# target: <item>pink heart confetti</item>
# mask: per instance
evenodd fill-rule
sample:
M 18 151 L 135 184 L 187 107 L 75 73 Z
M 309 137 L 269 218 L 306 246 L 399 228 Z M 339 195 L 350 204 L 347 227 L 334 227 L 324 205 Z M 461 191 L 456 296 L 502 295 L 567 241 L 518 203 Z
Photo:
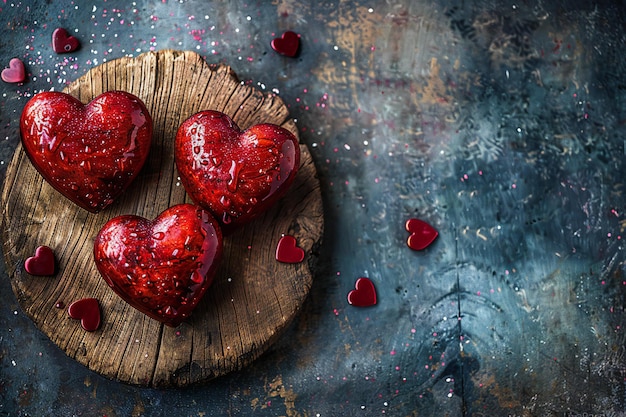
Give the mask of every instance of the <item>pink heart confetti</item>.
M 38 276 L 49 276 L 54 275 L 55 269 L 55 258 L 52 249 L 46 246 L 40 246 L 35 250 L 35 255 L 26 259 L 24 266 L 27 273 Z
M 367 307 L 375 305 L 377 302 L 377 297 L 375 287 L 373 283 L 369 278 L 361 277 L 356 280 L 355 285 L 355 289 L 350 291 L 348 294 L 348 303 L 354 306 L 361 307 Z
M 85 298 L 80 300 L 75 301 L 69 305 L 68 310 L 69 316 L 74 319 L 81 320 L 81 325 L 84 330 L 91 332 L 99 329 L 101 318 L 99 302 L 96 298 Z
M 23 62 L 18 58 L 12 58 L 9 63 L 9 68 L 5 68 L 1 73 L 0 76 L 4 82 L 11 83 L 22 83 L 25 79 L 25 70 Z
M 304 260 L 305 253 L 303 249 L 297 246 L 297 242 L 294 236 L 288 235 L 284 235 L 279 241 L 276 250 L 276 260 L 280 262 L 287 263 L 298 263 Z
M 300 44 L 300 36 L 292 31 L 285 31 L 280 38 L 276 38 L 271 41 L 271 47 L 278 53 L 290 57 L 294 57 L 297 55 Z
M 412 218 L 406 221 L 405 227 L 408 232 L 412 234 L 407 238 L 407 245 L 412 249 L 417 251 L 422 250 L 431 245 L 438 235 L 438 231 L 429 224 L 419 219 Z
M 78 39 L 71 35 L 63 28 L 57 28 L 52 35 L 52 44 L 53 50 L 57 53 L 67 53 L 72 52 L 78 49 L 80 45 Z

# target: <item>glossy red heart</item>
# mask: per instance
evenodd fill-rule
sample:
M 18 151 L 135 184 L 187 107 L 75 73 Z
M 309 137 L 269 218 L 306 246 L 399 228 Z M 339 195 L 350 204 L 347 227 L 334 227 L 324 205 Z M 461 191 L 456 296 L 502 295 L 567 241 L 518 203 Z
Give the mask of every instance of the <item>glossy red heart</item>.
M 67 53 L 72 52 L 78 49 L 80 45 L 78 39 L 71 35 L 63 28 L 57 28 L 52 35 L 52 44 L 53 50 L 57 53 Z
M 438 231 L 429 224 L 419 219 L 412 218 L 406 221 L 405 226 L 406 230 L 411 234 L 407 240 L 407 245 L 412 249 L 417 251 L 422 250 L 431 245 L 438 235 Z
M 112 91 L 102 94 L 86 105 L 68 94 L 57 92 L 43 92 L 36 95 L 27 103 L 22 113 L 20 123 L 22 143 L 27 154 L 36 169 L 56 190 L 81 207 L 92 212 L 98 212 L 113 202 L 127 187 L 140 171 L 148 155 L 152 136 L 152 120 L 145 106 L 140 99 L 126 92 Z
M 285 31 L 280 38 L 276 38 L 271 41 L 271 47 L 278 53 L 286 56 L 293 57 L 297 55 L 300 44 L 300 39 L 299 35 L 292 31 Z
M 49 276 L 54 275 L 55 269 L 55 258 L 52 249 L 47 246 L 40 246 L 35 250 L 35 255 L 26 259 L 25 264 L 25 268 L 26 272 L 32 275 L 43 276 Z
M 87 331 L 91 332 L 96 330 L 100 327 L 101 319 L 101 315 L 99 301 L 94 298 L 86 298 L 75 301 L 69 305 L 68 310 L 69 316 L 74 319 L 81 320 L 81 326 Z
M 292 235 L 286 235 L 282 236 L 278 243 L 276 251 L 276 260 L 283 263 L 298 263 L 304 260 L 305 253 L 303 249 L 297 246 L 297 241 Z
M 22 83 L 25 79 L 25 70 L 23 62 L 18 58 L 12 58 L 9 63 L 9 67 L 4 69 L 0 74 L 1 79 L 8 83 Z
M 187 192 L 194 202 L 213 213 L 214 217 L 219 220 L 225 233 L 253 219 L 270 207 L 284 195 L 296 176 L 300 161 L 300 150 L 298 141 L 292 133 L 282 127 L 271 124 L 257 124 L 242 132 L 236 124 L 225 114 L 215 111 L 203 111 L 190 117 L 179 128 L 175 141 L 175 156 L 176 164 L 181 181 Z
M 106 223 L 96 237 L 94 245 L 94 258 L 98 271 L 116 294 L 139 311 L 169 326 L 177 326 L 189 316 L 213 281 L 222 253 L 222 236 L 216 220 L 205 210 L 190 204 L 179 204 L 165 210 L 153 221 L 132 214 L 115 217 Z
M 355 306 L 362 307 L 374 306 L 377 302 L 377 297 L 375 288 L 373 282 L 368 278 L 362 277 L 357 279 L 355 285 L 355 289 L 350 291 L 348 294 L 348 303 Z

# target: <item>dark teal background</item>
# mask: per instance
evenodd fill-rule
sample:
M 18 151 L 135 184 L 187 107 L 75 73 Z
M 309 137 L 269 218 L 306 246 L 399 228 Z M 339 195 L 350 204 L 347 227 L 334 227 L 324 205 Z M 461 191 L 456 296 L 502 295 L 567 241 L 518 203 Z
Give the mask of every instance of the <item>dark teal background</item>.
M 0 68 L 16 56 L 25 62 L 29 79 L 22 85 L 0 83 L 0 167 L 2 176 L 19 141 L 18 120 L 25 102 L 40 90 L 59 90 L 95 66 L 115 58 L 168 48 L 196 50 L 210 63 L 228 63 L 243 82 L 283 97 L 316 161 L 324 199 L 326 231 L 312 291 L 296 321 L 266 355 L 242 371 L 203 384 L 175 390 L 139 388 L 103 378 L 71 360 L 35 327 L 18 305 L 3 268 L 0 277 L 0 416 L 375 416 L 626 416 L 626 287 L 624 242 L 626 222 L 625 155 L 626 106 L 625 17 L 624 2 L 542 1 L 274 1 L 30 1 L 7 0 L 0 3 Z M 412 252 L 405 244 L 404 222 L 414 216 L 437 227 L 441 236 L 425 252 Z M 371 278 L 378 290 L 378 305 L 366 309 L 349 306 L 345 297 L 362 275 Z M 290 29 L 301 35 L 301 53 L 295 58 L 281 57 L 270 48 L 271 39 Z M 62 26 L 81 41 L 81 50 L 61 56 L 51 50 L 51 33 Z

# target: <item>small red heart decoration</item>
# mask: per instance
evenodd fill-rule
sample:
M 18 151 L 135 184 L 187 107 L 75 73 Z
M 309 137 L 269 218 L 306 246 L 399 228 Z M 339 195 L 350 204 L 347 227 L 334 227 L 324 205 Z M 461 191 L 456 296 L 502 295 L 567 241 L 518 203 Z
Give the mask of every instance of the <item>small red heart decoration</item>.
M 97 330 L 100 326 L 101 319 L 100 308 L 98 300 L 94 298 L 86 298 L 75 301 L 68 306 L 68 313 L 71 318 L 81 320 L 81 325 L 84 330 L 91 332 Z
M 26 259 L 25 264 L 25 269 L 28 274 L 39 276 L 49 276 L 54 275 L 55 269 L 55 258 L 52 249 L 46 246 L 40 246 L 35 250 L 35 255 Z
M 303 261 L 305 254 L 303 249 L 297 246 L 296 238 L 290 235 L 282 236 L 278 243 L 276 251 L 276 260 L 283 263 L 298 263 Z
M 153 221 L 134 215 L 117 216 L 105 224 L 96 237 L 94 245 L 94 258 L 98 271 L 116 294 L 139 311 L 169 326 L 175 327 L 189 316 L 213 281 L 222 253 L 222 236 L 216 220 L 205 210 L 190 204 L 180 204 L 168 208 Z
M 350 291 L 348 294 L 348 303 L 354 306 L 361 307 L 366 307 L 375 305 L 377 301 L 376 291 L 373 282 L 368 278 L 362 277 L 357 279 L 355 285 L 355 289 Z
M 71 35 L 63 28 L 58 28 L 53 31 L 52 37 L 52 44 L 53 50 L 57 53 L 67 53 L 72 52 L 79 48 L 80 44 L 77 38 Z
M 122 193 L 138 174 L 148 155 L 152 137 L 152 120 L 145 106 L 140 99 L 126 92 L 110 91 L 98 96 L 86 106 L 68 94 L 57 92 L 41 92 L 28 101 L 22 113 L 20 123 L 22 143 L 29 158 L 44 179 L 58 191 L 79 206 L 94 213 L 100 211 L 109 205 Z
M 292 31 L 285 31 L 280 38 L 276 38 L 271 41 L 271 47 L 278 53 L 290 57 L 294 57 L 297 55 L 300 44 L 300 36 Z
M 284 195 L 296 176 L 300 162 L 300 150 L 298 141 L 292 133 L 282 127 L 271 124 L 257 124 L 242 132 L 229 116 L 217 111 L 203 111 L 193 115 L 180 126 L 175 141 L 175 161 L 182 184 L 193 201 L 200 206 L 210 211 L 220 223 L 225 234 L 238 226 L 251 220 L 269 208 Z
M 9 63 L 9 68 L 4 68 L 0 75 L 0 76 L 4 82 L 11 83 L 22 83 L 25 79 L 25 70 L 23 62 L 17 58 L 12 58 Z
M 412 234 L 407 238 L 407 245 L 412 249 L 418 251 L 427 248 L 437 238 L 438 234 L 437 230 L 433 228 L 430 224 L 418 219 L 413 218 L 406 221 L 405 227 L 408 232 Z

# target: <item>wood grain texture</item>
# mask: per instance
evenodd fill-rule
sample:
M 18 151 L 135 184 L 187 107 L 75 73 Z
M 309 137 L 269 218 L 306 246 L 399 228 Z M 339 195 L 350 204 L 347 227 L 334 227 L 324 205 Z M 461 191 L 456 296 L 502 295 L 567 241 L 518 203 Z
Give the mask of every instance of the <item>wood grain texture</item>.
M 262 354 L 296 315 L 308 293 L 312 283 L 316 254 L 323 232 L 323 207 L 315 167 L 306 146 L 300 145 L 302 154 L 300 170 L 288 195 L 263 216 L 224 239 L 224 259 L 214 283 L 187 322 L 176 328 L 169 328 L 135 310 L 115 295 L 98 273 L 93 260 L 93 241 L 100 228 L 112 217 L 123 214 L 135 214 L 151 219 L 172 205 L 189 201 L 179 180 L 174 161 L 173 142 L 178 126 L 195 112 L 206 109 L 218 110 L 230 115 L 242 129 L 263 121 L 281 125 L 297 135 L 296 127 L 281 99 L 242 84 L 228 66 L 209 66 L 197 53 L 167 50 L 114 60 L 93 69 L 67 87 L 65 91 L 85 102 L 108 90 L 124 90 L 136 95 L 144 101 L 154 120 L 154 134 L 151 153 L 140 175 L 114 204 L 98 214 L 92 214 L 71 203 L 47 184 L 33 167 L 20 145 L 8 167 L 2 194 L 2 234 L 4 255 L 12 287 L 22 308 L 48 337 L 71 357 L 104 376 L 129 383 L 150 386 L 183 386 L 241 369 Z M 68 304 L 83 297 L 97 297 L 101 304 L 103 324 L 97 332 L 84 332 L 77 320 L 70 319 L 65 309 L 54 308 L 58 301 Z M 24 271 L 23 264 L 40 244 L 53 248 L 59 265 L 55 277 L 32 277 Z M 275 248 L 282 234 L 294 235 L 306 254 L 304 262 L 295 265 L 275 261 Z

